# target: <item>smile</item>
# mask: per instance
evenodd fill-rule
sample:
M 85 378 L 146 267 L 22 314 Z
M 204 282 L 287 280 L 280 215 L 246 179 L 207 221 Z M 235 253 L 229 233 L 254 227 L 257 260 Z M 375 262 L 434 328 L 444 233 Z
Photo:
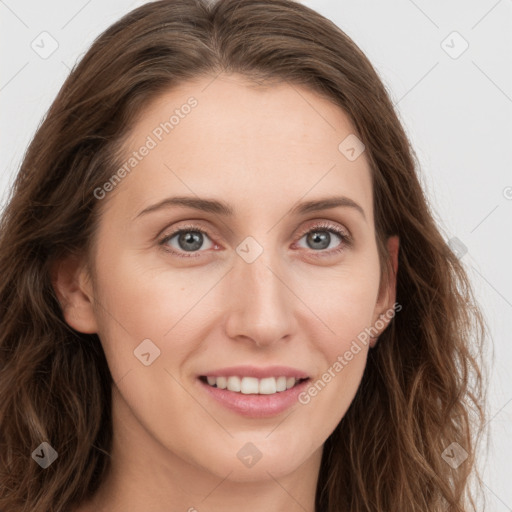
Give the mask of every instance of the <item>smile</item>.
M 310 378 L 297 379 L 293 377 L 287 377 L 284 382 L 283 377 L 266 377 L 262 378 L 233 376 L 227 377 L 210 377 L 210 385 L 207 376 L 200 376 L 196 381 L 209 398 L 222 407 L 239 415 L 255 419 L 273 417 L 283 413 L 293 406 L 298 405 L 298 396 L 307 388 Z M 285 386 L 284 390 L 278 391 L 283 388 L 283 381 Z M 225 388 L 218 387 L 224 384 Z
M 203 376 L 199 378 L 213 388 L 226 389 L 232 392 L 244 394 L 252 394 L 269 395 L 282 392 L 292 388 L 301 382 L 306 379 L 282 376 L 276 377 L 268 377 L 259 379 L 255 377 L 223 376 L 216 377 L 214 376 Z

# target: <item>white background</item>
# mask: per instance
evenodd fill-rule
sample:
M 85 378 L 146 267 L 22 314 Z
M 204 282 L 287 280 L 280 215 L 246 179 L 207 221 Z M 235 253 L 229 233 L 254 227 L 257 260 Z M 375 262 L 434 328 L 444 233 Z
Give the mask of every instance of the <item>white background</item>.
M 512 511 L 512 487 L 508 481 L 512 464 L 512 384 L 511 380 L 512 284 L 512 220 L 512 0 L 451 1 L 399 0 L 391 2 L 344 0 L 308 0 L 303 2 L 332 20 L 358 44 L 376 68 L 390 92 L 421 163 L 421 176 L 438 223 L 446 240 L 457 237 L 468 250 L 461 258 L 469 272 L 491 329 L 495 360 L 490 360 L 490 449 L 487 460 L 483 461 L 488 511 Z M 83 55 L 95 37 L 124 14 L 145 1 L 100 0 L 0 0 L 0 121 L 1 125 L 0 204 L 4 205 L 8 189 L 28 143 L 75 61 Z M 57 50 L 44 60 L 30 47 L 45 30 L 59 43 Z M 469 46 L 458 58 L 452 58 L 445 49 L 455 56 L 464 48 L 465 40 Z M 455 30 L 462 37 L 450 35 Z

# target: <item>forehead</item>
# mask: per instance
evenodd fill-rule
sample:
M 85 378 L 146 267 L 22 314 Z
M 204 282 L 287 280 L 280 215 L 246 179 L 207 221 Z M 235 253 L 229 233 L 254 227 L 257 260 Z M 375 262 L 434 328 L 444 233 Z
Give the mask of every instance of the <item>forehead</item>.
M 224 198 L 238 211 L 254 212 L 254 208 L 289 207 L 301 199 L 307 200 L 328 194 L 347 195 L 364 206 L 371 219 L 371 173 L 364 151 L 356 160 L 347 158 L 345 141 L 357 141 L 354 128 L 348 116 L 336 105 L 306 88 L 294 84 L 282 83 L 265 86 L 255 85 L 239 75 L 206 77 L 182 84 L 161 94 L 142 111 L 134 125 L 124 147 L 123 161 L 129 171 L 117 189 L 127 215 L 169 195 L 189 195 Z

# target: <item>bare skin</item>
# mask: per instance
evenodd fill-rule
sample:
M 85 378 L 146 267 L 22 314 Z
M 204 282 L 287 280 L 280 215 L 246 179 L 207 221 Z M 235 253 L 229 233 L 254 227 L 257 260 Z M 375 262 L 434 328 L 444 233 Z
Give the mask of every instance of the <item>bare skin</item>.
M 316 382 L 366 327 L 374 326 L 381 315 L 394 306 L 396 281 L 381 283 L 375 232 L 370 168 L 364 152 L 352 162 L 337 147 L 354 129 L 344 112 L 317 94 L 297 86 L 256 87 L 238 75 L 221 75 L 183 84 L 157 98 L 140 116 L 126 144 L 126 159 L 146 142 L 149 135 L 192 95 L 198 103 L 158 142 L 139 163 L 101 202 L 103 211 L 95 245 L 93 276 L 89 275 L 83 262 L 68 258 L 54 272 L 54 285 L 63 305 L 66 321 L 78 331 L 99 334 L 115 384 L 113 391 L 114 444 L 111 456 L 112 469 L 91 502 L 79 505 L 74 512 L 208 511 L 212 512 L 313 511 L 323 444 L 345 414 L 359 387 L 371 344 L 360 344 L 361 349 L 308 404 L 295 403 L 289 410 L 267 419 L 249 418 L 232 411 L 212 399 L 197 378 L 210 370 L 244 364 L 262 367 L 278 364 L 303 370 Z M 172 196 L 214 199 L 227 203 L 234 211 L 232 216 L 171 205 L 141 215 L 141 211 Z M 344 195 L 363 209 L 345 205 L 301 214 L 289 212 L 297 203 Z M 189 252 L 178 236 L 168 238 L 175 230 L 204 231 L 199 248 Z M 133 352 L 147 338 L 160 350 L 160 355 L 146 367 Z M 236 455 L 247 442 L 256 446 L 262 456 L 256 464 L 248 468 Z M 236 249 L 240 246 L 254 252 L 256 245 L 244 245 L 251 236 L 263 252 L 249 264 Z M 391 269 L 397 270 L 398 239 L 392 236 L 388 242 Z M 316 231 L 330 242 L 322 249 L 309 232 Z M 346 243 L 334 230 L 350 235 L 352 242 Z

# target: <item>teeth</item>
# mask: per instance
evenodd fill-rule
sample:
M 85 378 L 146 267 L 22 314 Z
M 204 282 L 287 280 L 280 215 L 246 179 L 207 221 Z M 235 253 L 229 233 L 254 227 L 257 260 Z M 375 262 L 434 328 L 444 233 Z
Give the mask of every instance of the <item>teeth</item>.
M 227 389 L 231 391 L 240 392 L 241 390 L 241 380 L 239 377 L 235 376 L 229 376 L 227 380 Z
M 259 385 L 259 393 L 262 394 L 273 394 L 277 392 L 276 387 L 276 380 L 273 376 L 268 378 L 264 378 L 260 380 Z
M 253 377 L 245 377 L 241 378 L 237 376 L 221 377 L 214 377 L 208 376 L 207 381 L 209 385 L 221 389 L 227 389 L 234 392 L 239 392 L 243 394 L 273 394 L 284 391 L 293 387 L 298 381 L 298 379 L 283 376 L 258 379 Z
M 276 380 L 276 389 L 278 392 L 285 391 L 287 388 L 287 378 L 283 376 L 282 377 L 278 377 Z
M 259 383 L 257 378 L 247 377 L 241 379 L 240 389 L 241 393 L 246 394 L 255 394 L 259 393 Z M 234 390 L 228 387 L 228 391 L 229 390 L 233 391 Z

